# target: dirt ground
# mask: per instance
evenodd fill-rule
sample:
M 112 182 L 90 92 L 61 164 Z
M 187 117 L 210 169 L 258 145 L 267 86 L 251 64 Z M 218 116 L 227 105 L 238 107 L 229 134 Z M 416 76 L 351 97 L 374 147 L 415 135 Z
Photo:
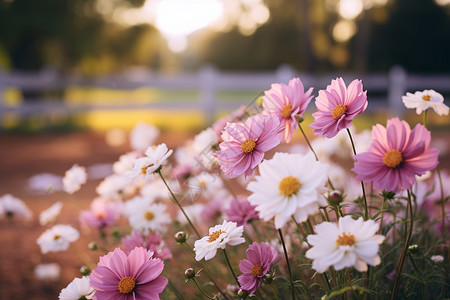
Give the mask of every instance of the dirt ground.
M 95 188 L 100 180 L 91 180 L 73 197 L 69 197 L 67 193 L 59 192 L 48 195 L 40 195 L 33 192 L 27 187 L 27 180 L 32 176 L 39 173 L 51 173 L 63 176 L 65 171 L 75 163 L 87 167 L 97 164 L 113 163 L 122 154 L 130 150 L 127 143 L 119 147 L 112 147 L 107 144 L 104 135 L 91 132 L 78 132 L 67 134 L 0 134 L 0 195 L 10 194 L 25 201 L 27 205 L 33 212 L 33 219 L 29 221 L 16 221 L 0 220 L 0 299 L 16 300 L 41 300 L 57 299 L 60 291 L 75 277 L 80 277 L 79 268 L 82 263 L 88 261 L 97 263 L 99 253 L 92 253 L 86 250 L 89 242 L 90 233 L 81 233 L 81 238 L 70 247 L 69 251 L 53 253 L 41 254 L 36 240 L 45 229 L 50 228 L 53 224 L 43 226 L 39 224 L 39 213 L 57 201 L 63 201 L 63 208 L 57 224 L 73 224 L 78 227 L 78 212 L 82 209 L 88 209 L 90 203 L 96 195 Z M 34 270 L 38 264 L 57 262 L 61 267 L 61 274 L 59 279 L 52 281 L 35 279 Z M 188 138 L 188 134 L 164 134 L 164 142 L 170 147 L 177 146 Z
M 27 187 L 27 180 L 33 175 L 45 172 L 61 175 L 75 163 L 84 166 L 90 166 L 101 163 L 112 163 L 117 160 L 120 155 L 130 150 L 128 143 L 118 147 L 112 147 L 107 145 L 104 135 L 91 132 L 77 132 L 62 134 L 0 134 L 0 196 L 9 193 L 25 201 L 34 214 L 33 220 L 26 222 L 0 220 L 0 300 L 6 299 L 11 300 L 18 299 L 41 300 L 57 299 L 60 291 L 75 277 L 79 277 L 79 268 L 83 261 L 98 261 L 99 254 L 86 251 L 90 236 L 82 233 L 80 239 L 72 245 L 70 251 L 54 253 L 41 254 L 36 240 L 43 231 L 52 225 L 40 226 L 39 221 L 39 213 L 57 201 L 61 201 L 65 204 L 58 220 L 58 224 L 73 224 L 78 227 L 78 210 L 87 209 L 91 200 L 96 196 L 95 189 L 100 180 L 91 180 L 76 195 L 76 199 L 70 197 L 66 194 L 61 192 L 48 195 L 38 195 L 30 191 Z M 36 279 L 33 271 L 38 264 L 57 262 L 61 267 L 61 275 L 56 281 L 44 281 Z M 186 134 L 165 133 L 162 139 L 169 147 L 174 147 L 182 143 L 192 135 Z M 438 140 L 442 147 L 449 147 L 450 143 L 448 133 L 440 132 L 432 136 Z M 442 169 L 449 169 L 450 165 L 449 151 L 440 157 Z

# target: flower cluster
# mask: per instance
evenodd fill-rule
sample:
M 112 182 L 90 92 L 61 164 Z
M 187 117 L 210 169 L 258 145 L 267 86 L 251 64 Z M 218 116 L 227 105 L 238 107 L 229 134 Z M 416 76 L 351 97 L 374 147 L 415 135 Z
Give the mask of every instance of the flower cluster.
M 439 169 L 439 151 L 433 146 L 432 135 L 425 123 L 414 125 L 395 117 L 382 124 L 374 124 L 371 131 L 358 132 L 352 122 L 365 111 L 370 102 L 361 80 L 355 79 L 348 86 L 342 78 L 336 78 L 315 97 L 314 119 L 306 133 L 302 126 L 308 119 L 307 109 L 314 96 L 312 87 L 305 88 L 300 78 L 294 78 L 287 83 L 275 83 L 266 91 L 255 109 L 258 113 L 249 116 L 250 109 L 243 107 L 172 150 L 165 143 L 155 144 L 160 131 L 152 125 L 138 123 L 130 134 L 130 152 L 121 155 L 113 165 L 112 172 L 99 182 L 91 204 L 79 213 L 80 231 L 75 226 L 58 224 L 48 227 L 37 240 L 43 254 L 67 250 L 72 243 L 79 243 L 80 232 L 94 238 L 88 247 L 93 251 L 105 251 L 96 264 L 82 269 L 82 278 L 76 278 L 61 291 L 58 299 L 173 299 L 178 298 L 243 299 L 255 293 L 259 298 L 296 299 L 300 294 L 310 299 L 373 296 L 377 298 L 424 297 L 442 299 L 450 297 L 448 286 L 441 278 L 448 278 L 448 234 L 450 230 L 449 171 Z M 448 115 L 448 109 L 441 95 L 431 89 L 399 98 L 419 115 L 431 109 L 440 115 Z M 0 217 L 29 220 L 31 212 L 22 201 L 10 195 L 4 195 L 0 200 Z M 88 179 L 84 168 L 74 164 L 62 180 L 62 190 L 69 194 L 77 192 Z M 55 222 L 65 206 L 62 202 L 57 202 L 40 214 L 39 220 L 42 227 Z M 184 271 L 185 283 L 175 281 Z M 201 270 L 193 270 L 201 264 Z M 310 142 L 313 133 L 317 136 Z

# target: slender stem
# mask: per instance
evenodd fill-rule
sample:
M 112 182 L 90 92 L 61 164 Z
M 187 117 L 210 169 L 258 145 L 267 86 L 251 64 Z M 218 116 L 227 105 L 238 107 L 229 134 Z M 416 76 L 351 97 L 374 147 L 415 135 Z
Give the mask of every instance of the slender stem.
M 203 270 L 204 270 L 211 281 L 216 288 L 222 296 L 226 299 L 228 299 L 228 298 L 225 293 L 221 290 L 211 273 L 203 261 L 199 261 L 201 265 Z M 194 258 L 195 260 L 195 253 L 193 249 L 191 248 L 187 242 L 186 242 L 184 243 L 183 243 L 188 249 Z
M 274 295 L 276 299 L 277 300 L 279 300 L 279 298 L 276 287 L 272 281 L 271 285 Z
M 170 279 L 168 281 L 168 285 L 169 287 L 175 295 L 177 299 L 184 299 L 183 295 L 179 292 L 175 285 L 174 285 Z
M 383 197 L 382 204 L 382 209 L 381 207 L 382 212 L 381 213 L 381 217 L 379 231 L 380 235 L 382 232 L 382 230 L 384 218 L 384 209 L 386 201 L 386 199 L 387 198 Z
M 362 180 L 361 182 L 361 186 L 363 195 L 364 211 L 364 220 L 368 220 L 369 216 L 368 215 L 368 208 L 366 194 L 364 184 Z M 351 142 L 352 148 L 354 155 L 356 155 L 356 150 L 355 145 L 350 131 L 347 127 L 347 131 Z
M 196 277 L 192 278 L 192 280 L 195 284 L 201 293 L 206 297 L 211 300 L 215 299 L 214 298 L 207 295 L 200 286 L 195 278 Z
M 295 219 L 293 215 L 292 218 L 295 224 L 296 224 L 300 231 L 302 235 L 304 240 L 307 244 L 310 248 L 312 246 L 309 243 L 307 239 L 307 234 L 301 225 L 302 224 L 299 224 Z
M 408 233 L 406 239 L 405 244 L 398 262 L 397 271 L 394 286 L 392 293 L 391 300 L 395 299 L 396 294 L 399 280 L 403 267 L 406 256 L 406 252 L 408 248 L 412 234 L 413 228 L 413 221 L 414 217 L 413 214 L 413 210 L 411 200 L 411 193 L 408 189 L 407 191 L 408 195 L 408 205 L 410 216 L 410 224 Z
M 172 198 L 181 210 L 188 222 L 191 227 L 194 231 L 198 238 L 200 238 L 201 237 L 195 226 L 193 224 L 190 219 L 187 215 L 183 208 L 175 196 L 167 183 L 164 178 L 160 170 L 156 172 L 160 175 L 160 176 L 172 197 Z
M 354 291 L 353 284 L 352 286 L 352 281 L 350 273 L 349 268 L 346 268 L 346 274 L 348 281 L 350 287 L 352 291 Z
M 446 217 L 445 206 L 444 195 L 443 184 L 441 175 L 439 167 L 436 168 L 439 180 L 441 196 L 441 202 L 442 220 L 442 237 L 444 242 L 447 243 L 446 234 Z
M 326 207 L 322 207 L 321 209 L 323 210 L 325 216 L 325 220 L 328 222 L 330 222 L 330 219 L 328 213 L 326 209 Z
M 238 286 L 241 287 L 241 286 L 233 269 L 230 262 L 227 254 L 225 249 L 223 249 L 223 252 L 228 266 Z
M 283 236 L 281 229 L 278 229 L 279 234 L 280 238 L 283 248 L 286 261 L 288 269 L 288 271 L 290 279 L 291 291 L 292 295 L 292 299 L 295 300 L 295 294 L 294 283 L 291 269 L 290 265 L 287 251 Z
M 307 143 L 307 144 L 314 155 L 317 162 L 319 160 L 317 155 L 309 141 L 302 127 L 300 122 L 297 124 L 299 125 L 299 129 L 300 129 Z
M 427 113 L 428 109 L 427 108 L 424 112 L 423 117 L 423 124 L 426 129 L 427 127 L 427 123 L 426 121 L 427 117 Z

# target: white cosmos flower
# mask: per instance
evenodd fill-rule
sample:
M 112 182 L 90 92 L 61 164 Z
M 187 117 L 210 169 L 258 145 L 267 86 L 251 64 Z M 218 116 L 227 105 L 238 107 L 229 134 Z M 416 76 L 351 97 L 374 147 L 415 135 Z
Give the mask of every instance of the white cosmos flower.
M 32 218 L 32 213 L 30 209 L 26 205 L 23 201 L 9 194 L 6 194 L 0 197 L 0 218 L 6 217 L 16 219 L 28 220 Z
M 163 143 L 154 148 L 149 146 L 145 153 L 146 156 L 139 158 L 134 161 L 133 168 L 127 174 L 132 177 L 136 177 L 140 174 L 149 175 L 158 170 L 160 167 L 167 159 L 172 154 L 173 150 L 168 150 L 167 145 Z
M 372 220 L 364 221 L 361 217 L 355 221 L 351 216 L 346 216 L 339 219 L 339 223 L 324 222 L 314 227 L 317 234 L 308 235 L 307 240 L 313 247 L 306 252 L 306 257 L 313 260 L 312 268 L 321 273 L 325 272 L 331 265 L 336 270 L 340 270 L 346 267 L 355 267 L 358 271 L 363 272 L 367 271 L 367 264 L 374 266 L 378 265 L 382 261 L 378 255 L 379 246 L 383 241 L 385 237 L 381 235 L 376 234 L 379 228 L 379 224 Z
M 323 198 L 320 194 L 327 180 L 328 165 L 317 162 L 310 152 L 306 155 L 282 153 L 275 153 L 272 159 L 263 161 L 259 167 L 260 176 L 255 177 L 256 181 L 249 182 L 247 189 L 253 193 L 247 198 L 251 204 L 255 205 L 261 219 L 267 221 L 274 218 L 276 229 L 282 228 L 293 215 L 298 222 L 304 222 L 309 215 L 316 213 L 319 208 L 319 204 L 324 206 Z
M 441 255 L 434 255 L 432 256 L 431 257 L 431 261 L 432 259 L 435 263 L 439 263 L 443 261 L 444 261 L 444 257 Z
M 188 185 L 192 193 L 202 193 L 204 197 L 211 197 L 215 195 L 218 191 L 222 189 L 223 185 L 223 182 L 219 176 L 206 172 L 202 172 L 196 176 L 190 177 L 188 181 Z
M 132 228 L 140 231 L 148 235 L 150 230 L 155 230 L 160 232 L 164 232 L 167 224 L 171 223 L 170 215 L 166 213 L 166 207 L 164 204 L 156 203 L 152 203 L 153 199 L 149 198 L 145 198 L 137 196 L 130 200 L 125 203 L 124 210 L 124 215 L 127 217 Z
M 63 188 L 67 193 L 72 194 L 80 189 L 82 184 L 86 183 L 87 179 L 87 175 L 86 170 L 85 168 L 75 164 L 70 169 L 65 172 L 65 175 L 63 179 Z
M 60 201 L 57 202 L 52 205 L 52 206 L 45 210 L 40 213 L 39 219 L 40 225 L 44 226 L 45 225 L 50 222 L 54 222 L 60 213 L 63 205 L 64 204 Z
M 46 173 L 40 173 L 42 174 L 38 174 L 34 175 L 28 179 L 28 187 L 34 191 L 44 193 L 50 193 L 54 191 L 58 191 L 62 190 L 63 185 L 62 182 L 62 176 L 54 175 L 56 174 Z
M 37 240 L 37 242 L 41 249 L 42 254 L 50 252 L 54 252 L 63 251 L 67 250 L 71 242 L 75 242 L 79 237 L 79 233 L 76 229 L 69 225 L 56 225 L 51 228 L 46 230 Z
M 132 130 L 130 133 L 130 144 L 133 149 L 138 151 L 143 152 L 149 147 L 153 146 L 156 140 L 159 135 L 159 130 L 155 126 L 141 122 L 139 122 Z
M 411 93 L 407 93 L 406 96 L 402 96 L 402 100 L 404 104 L 407 108 L 415 108 L 418 115 L 420 115 L 424 111 L 430 108 L 432 108 L 437 114 L 442 115 L 448 115 L 449 111 L 449 107 L 444 104 L 444 99 L 442 95 L 434 90 L 430 89 L 431 90 L 417 91 L 413 94 Z
M 234 246 L 241 244 L 245 242 L 245 240 L 242 236 L 243 232 L 243 226 L 237 227 L 237 223 L 224 221 L 222 225 L 217 225 L 209 229 L 209 235 L 204 237 L 199 240 L 195 241 L 194 246 L 194 250 L 196 254 L 195 260 L 199 261 L 204 258 L 206 260 L 213 258 L 216 254 L 218 248 L 225 249 L 226 245 Z
M 126 172 L 131 170 L 133 166 L 134 160 L 138 157 L 138 153 L 136 152 L 129 152 L 120 156 L 118 161 L 116 161 L 113 165 L 113 170 L 115 174 L 123 174 Z
M 46 264 L 40 264 L 35 267 L 34 272 L 37 279 L 42 280 L 56 280 L 60 278 L 60 273 L 61 269 L 58 263 L 48 263 Z
M 134 192 L 134 189 L 132 185 L 129 185 L 131 179 L 127 176 L 122 174 L 114 174 L 107 177 L 101 182 L 99 184 L 96 188 L 96 192 L 101 196 L 105 198 L 119 199 L 123 196 L 126 196 Z
M 81 278 L 75 278 L 66 288 L 62 289 L 59 295 L 59 300 L 78 300 L 84 297 L 87 299 L 92 299 L 95 292 L 94 288 L 91 287 L 89 277 L 84 276 Z

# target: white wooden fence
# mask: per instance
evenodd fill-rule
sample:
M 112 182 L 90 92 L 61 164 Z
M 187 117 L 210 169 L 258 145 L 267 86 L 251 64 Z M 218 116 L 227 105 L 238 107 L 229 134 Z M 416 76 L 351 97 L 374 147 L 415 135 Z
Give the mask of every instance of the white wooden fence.
M 13 112 L 17 115 L 24 117 L 35 114 L 45 114 L 56 110 L 65 112 L 69 114 L 86 110 L 168 109 L 185 110 L 203 110 L 207 122 L 211 121 L 216 112 L 224 109 L 229 110 L 251 103 L 258 94 L 270 88 L 271 83 L 280 82 L 287 83 L 292 77 L 300 77 L 306 89 L 314 86 L 314 95 L 319 90 L 325 88 L 334 78 L 342 76 L 347 83 L 356 78 L 362 79 L 364 87 L 368 92 L 369 110 L 385 110 L 394 115 L 401 115 L 404 110 L 401 98 L 407 91 L 414 92 L 418 90 L 433 89 L 445 95 L 450 95 L 450 75 L 422 76 L 407 73 L 400 67 L 394 67 L 386 74 L 329 74 L 317 75 L 298 73 L 288 66 L 282 66 L 274 72 L 253 72 L 229 73 L 220 71 L 211 66 L 206 66 L 195 73 L 183 73 L 172 75 L 151 74 L 147 72 L 135 73 L 127 73 L 96 79 L 87 80 L 82 78 L 73 78 L 60 76 L 53 71 L 43 71 L 35 73 L 10 73 L 0 72 L 0 97 L 4 89 L 8 87 L 15 87 L 24 93 L 33 92 L 37 93 L 52 90 L 64 91 L 68 86 L 74 86 L 97 87 L 109 89 L 131 90 L 144 87 L 169 90 L 197 90 L 197 99 L 186 101 L 179 99 L 175 101 L 165 101 L 168 99 L 158 99 L 147 104 L 129 104 L 124 98 L 123 105 L 69 105 L 62 99 L 54 99 L 50 101 L 39 97 L 32 99 L 25 98 L 21 105 L 14 107 L 5 105 L 4 100 L 0 99 L 0 121 L 5 113 Z M 254 98 L 234 97 L 221 102 L 217 95 L 222 91 L 255 91 Z

